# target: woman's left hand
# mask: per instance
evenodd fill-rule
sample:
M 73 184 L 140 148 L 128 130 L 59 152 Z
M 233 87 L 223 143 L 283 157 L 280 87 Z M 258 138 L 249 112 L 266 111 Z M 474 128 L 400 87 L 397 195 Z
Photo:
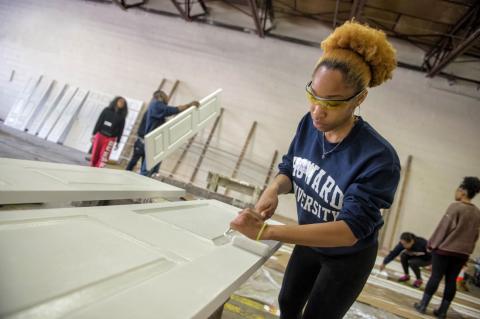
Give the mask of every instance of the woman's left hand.
M 256 213 L 252 210 L 248 208 L 244 210 L 230 223 L 230 227 L 235 230 L 238 231 L 251 239 L 255 240 L 264 222 L 260 215 Z

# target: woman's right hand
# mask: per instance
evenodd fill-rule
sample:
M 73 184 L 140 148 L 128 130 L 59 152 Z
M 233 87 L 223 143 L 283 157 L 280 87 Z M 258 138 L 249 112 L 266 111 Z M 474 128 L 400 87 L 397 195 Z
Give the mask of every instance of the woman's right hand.
M 262 215 L 263 219 L 266 220 L 272 217 L 278 205 L 278 192 L 275 187 L 269 186 L 271 187 L 266 188 L 262 194 L 255 206 L 255 210 Z

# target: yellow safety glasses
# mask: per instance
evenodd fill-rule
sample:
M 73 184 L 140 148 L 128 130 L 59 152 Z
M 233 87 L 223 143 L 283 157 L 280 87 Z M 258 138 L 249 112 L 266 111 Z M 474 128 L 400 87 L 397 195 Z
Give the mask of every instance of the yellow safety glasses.
M 313 104 L 318 105 L 324 108 L 329 109 L 337 109 L 351 102 L 356 98 L 362 93 L 366 90 L 364 89 L 363 89 L 359 92 L 353 96 L 347 99 L 328 99 L 317 96 L 314 92 L 311 86 L 312 82 L 311 80 L 306 86 L 306 96 L 308 101 Z

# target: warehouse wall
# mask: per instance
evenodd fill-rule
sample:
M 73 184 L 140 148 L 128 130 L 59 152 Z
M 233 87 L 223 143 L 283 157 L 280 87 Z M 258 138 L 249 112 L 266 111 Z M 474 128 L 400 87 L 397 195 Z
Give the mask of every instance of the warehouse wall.
M 286 152 L 298 121 L 307 110 L 304 94 L 304 87 L 321 50 L 269 39 L 261 39 L 251 35 L 149 14 L 133 10 L 126 12 L 113 6 L 81 1 L 68 1 L 0 0 L 0 69 L 5 75 L 13 68 L 19 74 L 43 74 L 84 88 L 146 100 L 163 77 L 183 81 L 173 103 L 181 103 L 204 96 L 220 87 L 224 89 L 223 102 L 225 113 L 217 133 L 212 141 L 212 147 L 195 182 L 204 186 L 208 170 L 230 175 L 243 142 L 253 121 L 258 121 L 258 126 L 239 177 L 259 185 L 263 183 L 274 150 Z M 453 193 L 464 175 L 480 176 L 478 161 L 480 157 L 480 119 L 479 94 L 476 89 L 466 85 L 451 86 L 443 79 L 426 79 L 423 74 L 398 68 L 392 80 L 382 87 L 372 89 L 361 109 L 362 116 L 368 121 L 395 146 L 403 163 L 409 154 L 413 156 L 412 168 L 406 191 L 400 230 L 408 230 L 428 237 L 453 199 Z M 194 145 L 180 173 L 188 179 L 201 149 L 201 142 Z M 283 198 L 278 212 L 287 216 L 295 217 L 293 199 L 287 196 Z M 421 59 L 420 53 L 403 44 L 397 44 L 400 56 Z M 196 141 L 205 141 L 208 132 L 204 132 Z M 173 161 L 162 166 L 166 170 L 170 169 Z M 480 196 L 474 202 L 480 206 Z

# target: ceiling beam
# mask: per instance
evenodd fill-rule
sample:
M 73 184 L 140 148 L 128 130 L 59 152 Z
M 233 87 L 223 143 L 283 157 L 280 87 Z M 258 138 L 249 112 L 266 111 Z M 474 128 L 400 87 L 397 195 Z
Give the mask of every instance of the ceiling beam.
M 450 29 L 447 36 L 440 39 L 436 44 L 432 45 L 429 51 L 425 54 L 423 66 L 427 69 L 427 77 L 434 77 L 438 72 L 444 68 L 456 58 L 470 49 L 474 49 L 475 41 L 478 37 L 477 30 L 478 32 L 480 21 L 480 2 L 478 2 L 472 10 L 469 10 L 462 16 L 458 20 Z
M 479 27 L 462 42 L 455 47 L 451 52 L 442 59 L 438 61 L 438 63 L 428 72 L 427 77 L 433 77 L 436 75 L 450 63 L 474 45 L 476 40 L 480 38 L 480 27 Z
M 179 3 L 180 1 L 175 0 L 171 0 L 171 1 L 184 20 L 190 22 L 199 17 L 204 16 L 208 14 L 208 10 L 203 0 L 197 0 L 194 2 L 191 0 L 184 0 L 184 2 L 183 6 Z M 201 13 L 191 16 L 191 10 L 194 3 L 198 3 L 202 9 L 203 13 Z
M 177 1 L 178 0 L 171 0 L 171 1 L 184 20 L 188 21 L 192 21 L 187 13 Z M 190 0 L 186 0 L 187 3 Z

